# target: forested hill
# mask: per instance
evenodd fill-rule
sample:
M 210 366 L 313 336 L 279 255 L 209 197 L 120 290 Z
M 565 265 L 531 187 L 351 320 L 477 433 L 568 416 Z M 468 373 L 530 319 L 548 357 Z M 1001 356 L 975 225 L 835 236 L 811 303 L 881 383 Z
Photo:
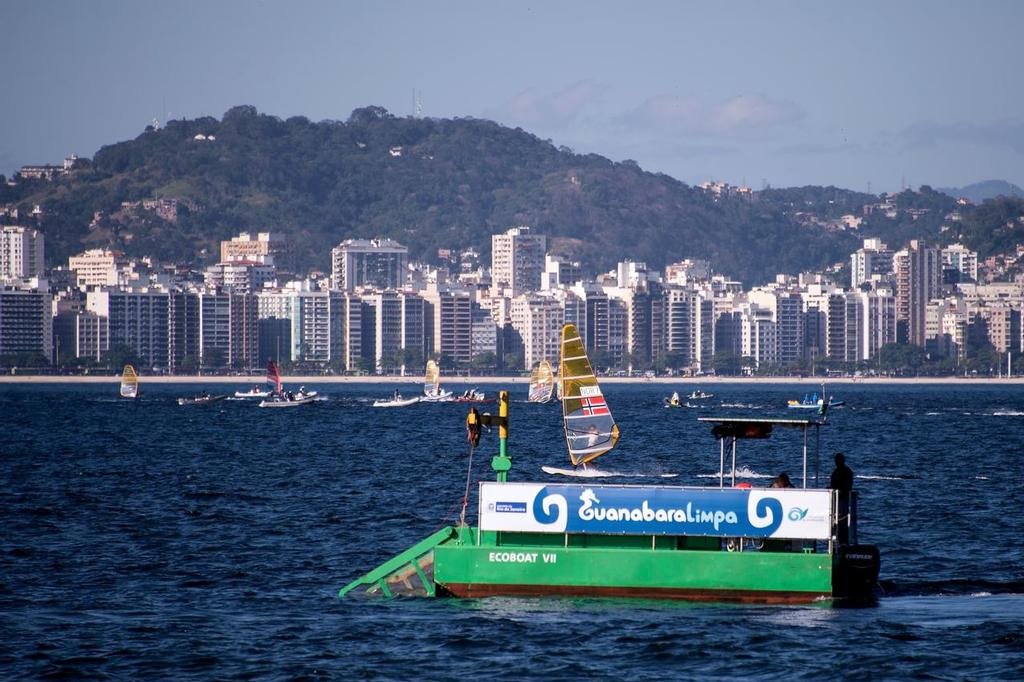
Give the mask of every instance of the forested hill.
M 0 185 L 0 204 L 15 203 L 23 212 L 41 204 L 48 262 L 55 265 L 87 247 L 112 246 L 134 255 L 198 264 L 216 262 L 219 242 L 241 231 L 283 231 L 295 242 L 297 267 L 329 269 L 329 250 L 343 239 L 387 236 L 409 246 L 412 257 L 436 263 L 438 249 L 474 248 L 489 257 L 491 235 L 519 224 L 549 236 L 549 250 L 581 260 L 586 273 L 607 269 L 625 257 L 657 267 L 685 257 L 711 259 L 715 270 L 754 284 L 780 272 L 795 272 L 843 260 L 858 246 L 862 235 L 824 225 L 822 221 L 859 210 L 879 198 L 829 187 L 757 192 L 755 198 L 717 197 L 664 175 L 645 172 L 634 161 L 616 163 L 595 154 L 579 155 L 526 132 L 483 120 L 397 118 L 377 106 L 355 110 L 347 121 L 312 122 L 302 116 L 282 120 L 239 105 L 218 119 L 175 120 L 158 130 L 148 129 L 135 139 L 107 146 L 71 173 L 53 182 L 22 180 L 13 186 Z M 122 203 L 158 198 L 179 199 L 177 215 L 169 218 L 158 211 L 122 207 Z M 936 220 L 915 221 L 914 231 L 939 234 Z M 952 199 L 936 193 L 937 213 Z M 889 227 L 880 223 L 876 231 L 886 238 Z

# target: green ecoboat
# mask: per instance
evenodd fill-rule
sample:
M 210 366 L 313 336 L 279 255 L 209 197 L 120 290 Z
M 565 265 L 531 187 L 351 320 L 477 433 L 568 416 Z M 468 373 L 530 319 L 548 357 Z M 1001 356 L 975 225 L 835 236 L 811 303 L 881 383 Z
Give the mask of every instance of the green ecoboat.
M 720 444 L 720 468 L 717 485 L 706 487 L 669 486 L 595 485 L 588 482 L 509 482 L 512 459 L 508 453 L 508 393 L 500 393 L 498 416 L 481 415 L 482 422 L 499 426 L 499 454 L 491 461 L 498 480 L 479 484 L 477 524 L 445 528 L 341 589 L 339 595 L 461 597 L 520 596 L 635 597 L 639 598 L 791 603 L 869 597 L 876 587 L 880 556 L 875 546 L 857 544 L 856 494 L 808 486 L 808 436 L 813 428 L 816 445 L 824 419 L 758 419 L 702 418 Z M 619 435 L 591 371 L 574 328 L 563 330 L 563 362 L 560 374 L 568 445 L 572 462 L 580 467 L 613 447 Z M 738 441 L 769 438 L 777 428 L 798 430 L 803 436 L 803 484 L 796 488 L 752 488 L 735 482 Z M 726 474 L 726 452 L 731 453 L 731 474 Z M 813 481 L 818 478 L 816 449 Z M 586 366 L 571 364 L 582 356 Z M 569 474 L 580 470 L 549 470 Z

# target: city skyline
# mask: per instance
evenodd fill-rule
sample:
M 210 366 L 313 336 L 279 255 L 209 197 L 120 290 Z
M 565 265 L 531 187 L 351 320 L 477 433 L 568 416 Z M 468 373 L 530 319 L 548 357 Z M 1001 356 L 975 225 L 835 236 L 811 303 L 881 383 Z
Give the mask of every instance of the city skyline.
M 355 107 L 381 105 L 398 115 L 489 118 L 584 152 L 637 161 L 645 170 L 664 172 L 691 184 L 711 179 L 752 186 L 835 185 L 878 193 L 916 185 L 959 186 L 994 178 L 1024 185 L 1020 162 L 1024 146 L 1023 94 L 1008 84 L 1024 64 L 1013 35 L 1024 12 L 1018 3 L 992 2 L 970 7 L 952 2 L 863 3 L 855 7 L 798 2 L 779 6 L 744 2 L 721 6 L 653 2 L 642 13 L 615 3 L 562 3 L 552 6 L 448 4 L 441 8 L 411 3 L 366 5 L 308 2 L 286 8 L 262 3 L 225 2 L 199 8 L 186 3 L 115 2 L 81 4 L 45 2 L 0 6 L 0 19 L 9 28 L 10 65 L 4 75 L 5 90 L 20 96 L 0 113 L 0 173 L 11 174 L 22 165 L 57 162 L 69 153 L 91 156 L 100 146 L 137 136 L 152 120 L 221 114 L 233 105 L 250 104 L 273 115 L 344 120 Z
M 851 255 L 848 285 L 835 270 L 777 275 L 774 281 L 746 289 L 742 282 L 713 273 L 710 262 L 690 258 L 659 269 L 626 258 L 612 271 L 585 277 L 580 264 L 547 253 L 544 236 L 520 225 L 496 235 L 489 268 L 472 249 L 456 252 L 446 269 L 408 260 L 408 248 L 392 240 L 345 240 L 332 250 L 332 275 L 276 272 L 275 257 L 289 254 L 287 241 L 272 233 L 242 233 L 221 244 L 222 261 L 203 270 L 179 269 L 106 249 L 92 249 L 69 258 L 67 269 L 43 269 L 43 235 L 33 228 L 5 226 L 0 251 L 0 361 L 31 367 L 42 358 L 45 366 L 140 363 L 154 371 L 176 373 L 218 368 L 253 369 L 266 357 L 335 372 L 406 373 L 429 357 L 450 368 L 525 370 L 546 359 L 557 359 L 559 332 L 564 324 L 575 323 L 588 351 L 602 367 L 693 373 L 806 372 L 820 362 L 849 371 L 874 371 L 888 352 L 888 362 L 931 363 L 941 371 L 1001 367 L 1003 357 L 1024 351 L 1024 281 L 998 281 L 1024 257 L 1024 247 L 979 265 L 978 254 L 958 244 L 944 247 L 913 239 L 896 251 L 875 237 Z

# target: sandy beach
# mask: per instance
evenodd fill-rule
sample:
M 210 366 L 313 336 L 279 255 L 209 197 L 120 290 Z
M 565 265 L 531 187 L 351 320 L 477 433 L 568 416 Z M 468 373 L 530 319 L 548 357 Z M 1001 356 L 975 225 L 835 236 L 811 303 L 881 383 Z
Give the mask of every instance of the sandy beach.
M 727 384 L 801 384 L 819 387 L 823 382 L 829 384 L 877 384 L 900 385 L 940 384 L 963 385 L 1024 385 L 1024 377 L 829 377 L 658 377 L 654 378 L 626 377 L 600 377 L 601 384 L 648 383 L 681 386 Z M 423 382 L 421 375 L 395 376 L 344 376 L 296 375 L 282 377 L 286 384 L 416 384 Z M 149 384 L 232 384 L 242 389 L 265 381 L 265 374 L 246 376 L 198 375 L 140 375 L 140 381 Z M 0 384 L 115 384 L 120 382 L 120 375 L 59 376 L 51 375 L 0 375 Z M 442 376 L 442 383 L 448 385 L 480 385 L 489 384 L 516 385 L 529 383 L 529 376 Z

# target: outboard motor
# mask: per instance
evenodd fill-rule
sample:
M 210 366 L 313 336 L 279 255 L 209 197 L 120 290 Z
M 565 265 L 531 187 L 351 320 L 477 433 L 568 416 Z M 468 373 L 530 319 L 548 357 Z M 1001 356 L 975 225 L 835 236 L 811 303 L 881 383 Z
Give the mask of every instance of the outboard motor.
M 854 544 L 839 547 L 838 556 L 833 575 L 833 593 L 837 596 L 849 597 L 870 596 L 877 586 L 880 564 L 880 554 L 877 546 L 871 545 Z

